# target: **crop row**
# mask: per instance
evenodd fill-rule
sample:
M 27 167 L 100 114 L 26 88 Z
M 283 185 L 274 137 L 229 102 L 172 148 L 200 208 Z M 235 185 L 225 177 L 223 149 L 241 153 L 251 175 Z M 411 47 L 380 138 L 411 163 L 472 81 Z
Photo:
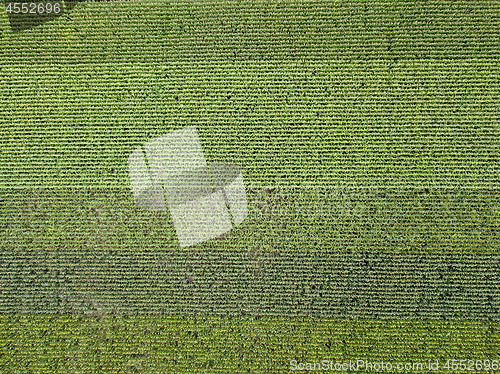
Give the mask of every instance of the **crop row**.
M 445 1 L 437 3 L 388 2 L 336 2 L 308 1 L 243 3 L 239 2 L 187 2 L 156 1 L 147 3 L 125 2 L 83 2 L 71 10 L 68 17 L 64 16 L 22 33 L 3 32 L 0 41 L 5 47 L 1 58 L 3 66 L 12 63 L 57 63 L 133 62 L 198 61 L 217 59 L 246 61 L 251 60 L 357 60 L 432 59 L 483 59 L 498 60 L 498 10 L 490 1 L 460 2 Z M 30 51 L 19 55 L 20 50 Z M 9 28 L 5 22 L 3 28 Z
M 404 253 L 410 251 L 436 252 L 487 253 L 498 249 L 500 220 L 500 195 L 497 189 L 451 188 L 408 188 L 404 189 L 374 188 L 295 188 L 283 186 L 265 190 L 251 185 L 248 190 L 249 217 L 225 239 L 213 240 L 200 245 L 200 249 L 224 249 L 241 250 L 258 246 L 262 251 L 287 250 L 294 252 L 332 250 L 376 251 Z M 36 189 L 2 189 L 0 231 L 4 238 L 0 247 L 8 250 L 21 249 L 48 250 L 114 250 L 177 249 L 178 245 L 174 228 L 169 213 L 145 211 L 137 209 L 129 188 L 40 188 Z

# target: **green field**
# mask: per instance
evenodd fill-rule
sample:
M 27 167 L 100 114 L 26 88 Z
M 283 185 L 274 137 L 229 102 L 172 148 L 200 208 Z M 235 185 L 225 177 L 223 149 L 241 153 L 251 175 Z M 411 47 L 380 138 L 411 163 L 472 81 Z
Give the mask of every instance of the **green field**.
M 499 360 L 500 258 L 500 4 L 496 1 L 461 2 L 365 1 L 208 1 L 145 1 L 75 2 L 60 16 L 32 29 L 13 32 L 3 8 L 0 20 L 0 187 L 0 372 L 122 372 L 251 373 L 289 372 L 289 361 L 310 362 L 317 360 L 425 361 L 460 359 Z M 89 257 L 95 250 L 95 264 L 113 260 L 118 252 L 127 251 L 116 266 L 126 266 L 130 253 L 157 258 L 180 250 L 169 214 L 137 210 L 129 186 L 127 156 L 153 137 L 196 124 L 207 162 L 235 163 L 243 170 L 250 212 L 248 219 L 225 238 L 208 241 L 182 254 L 191 257 L 161 280 L 168 281 L 168 292 L 190 301 L 192 308 L 168 296 L 161 304 L 168 313 L 129 315 L 118 310 L 124 305 L 139 311 L 137 301 L 78 307 L 71 313 L 62 308 L 58 292 L 64 289 L 70 299 L 89 292 L 96 301 L 111 277 L 81 273 L 65 288 L 72 251 Z M 278 259 L 261 285 L 279 286 L 280 271 L 285 281 L 282 290 L 293 290 L 296 303 L 276 316 L 246 293 L 244 285 L 257 266 L 274 252 L 312 267 L 321 264 L 321 253 L 335 268 L 335 254 L 369 259 L 373 256 L 444 255 L 439 277 L 431 268 L 421 292 L 430 294 L 408 305 L 427 305 L 404 320 L 400 303 L 390 318 L 364 316 L 358 300 L 350 314 L 349 276 L 341 286 L 327 285 L 333 302 L 343 303 L 343 317 L 334 318 L 336 308 L 315 309 L 309 305 L 319 292 L 305 270 L 297 276 Z M 236 260 L 227 260 L 228 289 L 213 294 L 238 299 L 237 308 L 228 314 L 233 304 L 219 304 L 224 313 L 196 310 L 193 305 L 205 305 L 195 292 L 212 279 L 196 268 L 198 255 L 226 252 Z M 374 274 L 392 275 L 375 262 L 375 269 L 361 285 L 379 282 Z M 457 276 L 450 264 L 463 256 L 467 264 Z M 134 267 L 122 274 L 126 286 L 134 284 Z M 250 269 L 241 270 L 238 258 L 251 258 Z M 148 282 L 165 269 L 146 270 Z M 66 254 L 36 263 L 56 250 Z M 145 289 L 144 296 L 162 289 L 157 285 Z M 249 287 L 261 297 L 260 282 Z M 184 261 L 174 256 L 172 267 Z M 311 252 L 315 261 L 302 260 Z M 329 284 L 327 275 L 316 282 Z M 336 301 L 335 291 L 346 297 Z M 388 296 L 399 292 L 385 288 Z
M 96 315 L 89 316 L 27 316 L 1 317 L 0 321 L 4 327 L 0 333 L 1 348 L 4 353 L 0 360 L 0 368 L 15 368 L 14 372 L 73 372 L 84 373 L 107 372 L 196 373 L 201 372 L 230 373 L 290 373 L 290 359 L 300 362 L 364 360 L 375 362 L 426 362 L 439 360 L 441 367 L 450 359 L 484 360 L 496 358 L 499 350 L 499 327 L 476 322 L 460 321 L 400 321 L 348 320 L 275 317 L 271 318 L 199 316 L 195 317 Z

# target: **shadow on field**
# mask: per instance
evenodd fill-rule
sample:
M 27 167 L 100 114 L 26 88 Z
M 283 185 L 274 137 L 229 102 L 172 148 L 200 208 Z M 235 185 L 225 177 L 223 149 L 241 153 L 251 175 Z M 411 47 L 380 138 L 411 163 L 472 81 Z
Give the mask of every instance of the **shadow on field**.
M 4 3 L 6 12 L 13 32 L 18 32 L 33 28 L 60 17 L 64 12 L 64 0 L 35 0 L 23 2 L 24 1 L 15 2 L 11 0 L 5 0 Z
M 8 17 L 11 28 L 13 32 L 19 32 L 36 27 L 60 17 L 65 11 L 68 12 L 72 10 L 79 2 L 83 2 L 88 0 L 33 0 L 29 1 L 15 0 L 4 0 L 5 9 Z

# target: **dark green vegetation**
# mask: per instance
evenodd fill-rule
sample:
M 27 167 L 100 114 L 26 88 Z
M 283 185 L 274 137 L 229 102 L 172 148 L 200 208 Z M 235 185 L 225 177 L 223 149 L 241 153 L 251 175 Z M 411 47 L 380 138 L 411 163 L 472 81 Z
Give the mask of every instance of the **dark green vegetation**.
M 241 316 L 293 316 L 323 318 L 423 319 L 499 320 L 500 305 L 497 296 L 500 292 L 500 254 L 478 256 L 459 254 L 428 255 L 420 253 L 409 255 L 381 254 L 357 252 L 351 253 L 328 250 L 313 252 L 263 252 L 253 248 L 247 251 L 209 250 L 154 250 L 112 251 L 85 249 L 74 251 L 56 250 L 0 251 L 0 313 L 65 314 L 99 313 L 180 314 L 190 315 L 207 314 Z
M 358 1 L 251 2 L 123 1 L 73 3 L 62 16 L 29 30 L 13 33 L 6 14 L 0 20 L 0 252 L 19 251 L 2 257 L 2 265 L 16 279 L 0 278 L 7 312 L 0 319 L 0 371 L 7 372 L 264 372 L 287 372 L 289 360 L 352 359 L 422 361 L 441 359 L 499 359 L 498 308 L 498 268 L 495 256 L 499 249 L 500 109 L 500 7 L 497 1 L 462 2 Z M 222 317 L 205 309 L 195 317 L 192 309 L 180 310 L 183 304 L 168 301 L 170 314 L 132 316 L 85 303 L 106 295 L 91 278 L 71 278 L 83 296 L 73 311 L 61 291 L 71 268 L 48 251 L 59 251 L 109 260 L 113 256 L 147 253 L 153 258 L 165 258 L 179 249 L 168 214 L 136 210 L 128 186 L 127 159 L 131 151 L 152 138 L 189 125 L 196 125 L 208 162 L 227 162 L 241 166 L 248 189 L 251 217 L 227 237 L 210 241 L 180 255 L 214 253 L 251 258 L 251 269 L 236 268 L 239 260 L 224 269 L 233 282 L 240 275 L 251 280 L 259 259 L 274 254 L 286 260 L 269 267 L 270 281 L 289 291 L 296 280 L 296 302 L 310 303 L 299 310 L 306 315 L 320 290 L 311 286 L 326 284 L 326 276 L 315 283 L 305 275 L 317 273 L 306 269 L 296 278 L 280 266 L 306 257 L 321 264 L 321 254 L 360 256 L 361 267 L 396 254 L 448 254 L 424 282 L 436 288 L 423 300 L 415 273 L 411 290 L 385 288 L 387 298 L 401 293 L 420 297 L 409 301 L 409 314 L 437 305 L 434 318 L 424 321 L 399 321 L 405 301 L 400 299 L 391 320 L 330 320 L 316 310 L 309 318 L 296 317 L 297 306 L 280 318 L 254 314 L 258 300 L 243 292 L 244 277 L 232 293 L 211 293 L 210 297 L 232 295 L 216 306 L 238 305 L 238 317 Z M 195 302 L 195 291 L 208 290 L 209 279 L 194 269 L 177 268 L 165 276 L 170 291 Z M 330 287 L 331 295 L 346 293 L 333 307 L 351 317 L 365 305 L 348 297 L 350 278 L 341 272 L 341 287 Z M 316 195 L 320 186 L 372 186 L 369 194 Z M 23 310 L 44 312 L 68 306 L 70 315 L 16 314 L 24 301 L 35 301 Z M 17 254 L 35 260 L 47 249 L 48 267 L 13 260 Z M 366 289 L 380 285 L 379 279 L 366 277 Z M 134 270 L 121 274 L 133 286 Z M 136 299 L 118 305 L 123 309 L 142 300 Z M 160 290 L 161 284 L 145 288 L 145 293 Z M 264 186 L 279 186 L 273 193 L 264 192 Z M 457 319 L 481 317 L 479 323 Z M 94 281 L 107 281 L 102 272 Z M 470 269 L 463 275 L 453 275 L 461 269 Z M 33 293 L 46 287 L 47 295 Z M 289 283 L 278 283 L 281 274 Z
M 224 239 L 215 239 L 196 246 L 196 250 L 241 250 L 311 252 L 337 251 L 341 252 L 408 253 L 452 253 L 477 254 L 496 253 L 500 245 L 500 189 L 432 188 L 411 188 L 403 189 L 344 187 L 318 188 L 296 187 L 279 187 L 271 189 L 249 186 L 247 190 L 249 217 Z M 0 190 L 0 232 L 3 238 L 0 248 L 8 250 L 22 249 L 29 250 L 175 250 L 179 248 L 173 223 L 168 212 L 155 212 L 138 209 L 135 205 L 130 188 L 20 188 Z

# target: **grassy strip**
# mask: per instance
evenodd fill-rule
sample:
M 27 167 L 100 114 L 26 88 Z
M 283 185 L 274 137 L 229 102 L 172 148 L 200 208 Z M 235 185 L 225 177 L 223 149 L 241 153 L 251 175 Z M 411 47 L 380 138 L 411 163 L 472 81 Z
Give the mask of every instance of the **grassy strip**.
M 496 253 L 500 242 L 500 191 L 493 189 L 470 189 L 417 188 L 400 189 L 352 187 L 348 188 L 299 188 L 279 187 L 267 189 L 249 187 L 248 191 L 249 217 L 226 238 L 213 240 L 200 244 L 196 249 L 207 250 L 230 250 L 253 249 L 265 252 L 276 250 L 297 252 L 318 251 L 397 253 L 456 253 L 477 254 Z M 0 191 L 0 232 L 3 238 L 0 248 L 8 250 L 159 250 L 179 249 L 172 220 L 168 213 L 146 211 L 138 209 L 128 188 L 95 189 L 75 188 L 4 189 Z
M 479 360 L 499 360 L 500 324 L 463 321 L 436 321 L 344 320 L 297 318 L 266 318 L 203 316 L 192 317 L 101 314 L 90 316 L 60 315 L 50 316 L 30 315 L 0 316 L 0 368 L 5 371 L 21 373 L 34 372 L 70 373 L 121 372 L 246 373 L 289 373 L 290 359 L 300 362 L 364 360 L 375 362 L 426 362 L 439 360 L 441 367 L 448 360 L 456 359 Z

